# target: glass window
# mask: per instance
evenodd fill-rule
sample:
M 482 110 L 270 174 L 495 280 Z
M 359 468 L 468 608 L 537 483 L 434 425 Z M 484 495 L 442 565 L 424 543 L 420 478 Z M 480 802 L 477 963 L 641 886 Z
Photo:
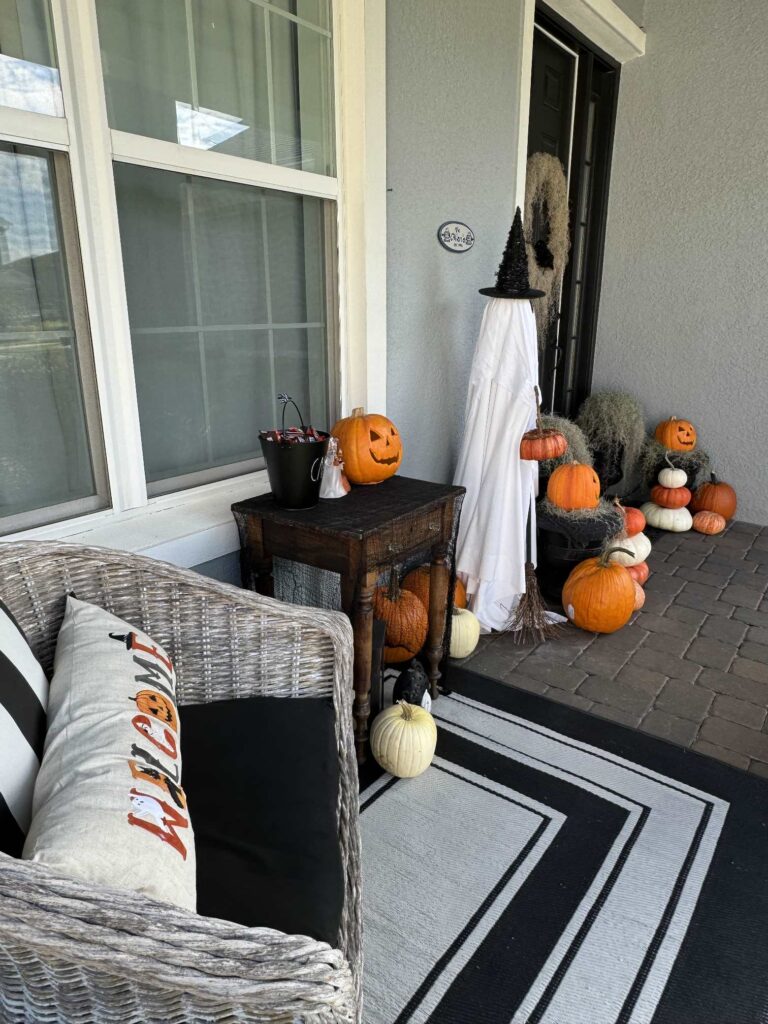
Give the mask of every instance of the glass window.
M 326 0 L 284 0 L 273 5 L 240 0 L 96 0 L 109 121 L 114 129 L 223 153 L 325 174 L 334 174 L 331 42 Z
M 63 103 L 52 29 L 49 0 L 0 0 L 0 105 L 53 116 L 63 116 Z
M 65 156 L 0 142 L 0 531 L 7 532 L 24 527 L 105 506 L 105 483 L 85 313 Z
M 152 494 L 256 469 L 260 455 L 258 431 L 277 422 L 276 393 L 286 391 L 294 397 L 309 421 L 326 428 L 328 417 L 328 326 L 326 308 L 327 205 L 319 199 L 122 163 L 114 165 L 146 476 Z

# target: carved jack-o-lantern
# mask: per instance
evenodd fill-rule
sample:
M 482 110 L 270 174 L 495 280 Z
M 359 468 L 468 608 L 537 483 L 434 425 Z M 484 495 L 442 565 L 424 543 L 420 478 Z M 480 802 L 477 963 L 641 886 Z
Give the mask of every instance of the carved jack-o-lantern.
M 656 426 L 654 434 L 656 440 L 669 450 L 676 451 L 691 451 L 696 447 L 697 435 L 695 428 L 691 422 L 674 416 Z
M 396 473 L 402 461 L 402 443 L 399 433 L 394 425 L 387 417 L 377 414 L 365 414 L 363 408 L 356 408 L 350 417 L 337 421 L 331 432 L 339 441 L 346 475 L 352 484 L 374 484 L 382 482 Z
M 176 710 L 174 704 L 165 695 L 153 690 L 146 689 L 139 691 L 133 699 L 141 712 L 152 717 L 166 725 L 175 732 L 178 731 L 178 726 Z

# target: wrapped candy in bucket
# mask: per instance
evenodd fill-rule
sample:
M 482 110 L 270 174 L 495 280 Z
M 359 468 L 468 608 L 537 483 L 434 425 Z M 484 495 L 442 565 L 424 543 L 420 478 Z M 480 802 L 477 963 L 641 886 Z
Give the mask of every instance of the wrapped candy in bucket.
M 261 430 L 259 436 L 273 495 L 277 504 L 284 508 L 298 510 L 314 507 L 318 503 L 325 458 L 330 434 L 305 425 L 301 413 L 296 404 L 288 395 L 280 394 L 278 398 L 284 406 L 281 429 Z M 285 412 L 288 404 L 293 404 L 302 426 L 285 428 Z

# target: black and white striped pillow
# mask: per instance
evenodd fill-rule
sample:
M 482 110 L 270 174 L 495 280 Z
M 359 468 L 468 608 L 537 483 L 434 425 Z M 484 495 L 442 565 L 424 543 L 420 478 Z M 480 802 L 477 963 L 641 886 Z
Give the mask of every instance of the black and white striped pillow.
M 48 696 L 48 683 L 41 666 L 34 656 L 18 624 L 6 606 L 0 602 L 0 852 L 20 856 L 31 818 L 33 791 L 42 758 L 46 727 L 46 708 Z

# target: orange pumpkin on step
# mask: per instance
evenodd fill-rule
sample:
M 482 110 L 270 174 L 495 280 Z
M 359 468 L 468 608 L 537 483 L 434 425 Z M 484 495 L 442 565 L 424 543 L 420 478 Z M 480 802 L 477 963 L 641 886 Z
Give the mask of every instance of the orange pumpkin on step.
M 674 451 L 691 451 L 696 448 L 697 436 L 695 428 L 690 421 L 672 416 L 656 426 L 654 434 L 655 439 L 666 449 Z
M 690 503 L 692 496 L 691 492 L 686 486 L 674 487 L 666 487 L 658 483 L 651 489 L 650 496 L 651 501 L 663 508 L 675 509 L 685 507 Z
M 725 518 L 717 512 L 701 511 L 693 515 L 692 525 L 693 529 L 697 532 L 708 535 L 716 535 L 724 531 L 727 524 Z
M 555 468 L 548 482 L 546 495 L 548 500 L 557 507 L 566 511 L 595 508 L 599 504 L 601 487 L 599 477 L 591 466 L 575 462 L 563 464 Z
M 646 520 L 644 515 L 640 509 L 631 506 L 625 507 L 617 496 L 614 500 L 615 505 L 623 515 L 624 519 L 624 532 L 627 537 L 632 537 L 644 531 L 646 526 Z
M 648 579 L 650 574 L 650 570 L 647 562 L 643 561 L 634 565 L 628 566 L 627 569 L 634 581 L 643 586 Z
M 710 481 L 700 485 L 694 493 L 691 508 L 692 512 L 706 511 L 715 512 L 721 515 L 727 520 L 731 519 L 735 515 L 737 507 L 737 496 L 733 487 L 726 483 L 720 481 L 712 473 Z
M 618 549 L 614 547 L 606 549 L 601 556 L 587 559 L 574 568 L 565 582 L 562 593 L 562 602 L 567 616 L 576 626 L 590 632 L 611 633 L 623 627 L 629 620 L 635 608 L 636 596 L 635 584 L 626 567 L 610 560 L 611 554 Z
M 363 485 L 380 483 L 397 473 L 402 461 L 402 441 L 396 427 L 387 417 L 377 414 L 366 414 L 362 408 L 355 408 L 350 417 L 337 421 L 331 432 L 339 441 L 345 474 L 351 483 Z
M 409 572 L 405 577 L 401 585 L 402 589 L 414 593 L 420 600 L 424 606 L 425 610 L 429 609 L 430 575 L 430 565 L 422 565 Z M 467 598 L 465 586 L 460 579 L 456 577 L 454 595 L 454 607 L 463 609 L 467 607 Z
M 384 659 L 387 664 L 403 662 L 415 656 L 422 647 L 426 639 L 428 630 L 428 619 L 427 612 L 421 600 L 411 591 L 401 589 L 395 568 L 391 571 L 389 587 L 377 587 L 374 593 L 373 610 L 375 616 L 384 621 L 386 629 L 385 636 Z

